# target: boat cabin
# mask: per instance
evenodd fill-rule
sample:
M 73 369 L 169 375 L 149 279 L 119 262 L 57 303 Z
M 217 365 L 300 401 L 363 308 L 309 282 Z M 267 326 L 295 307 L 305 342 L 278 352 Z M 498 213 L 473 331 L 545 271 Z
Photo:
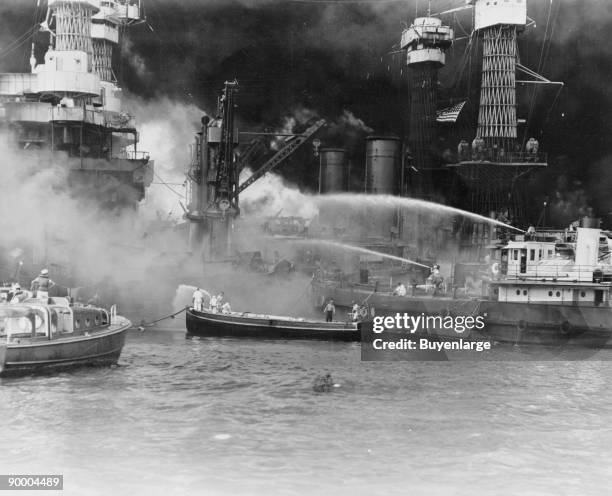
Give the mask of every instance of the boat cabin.
M 610 306 L 610 283 L 576 283 L 569 281 L 560 282 L 540 281 L 506 281 L 498 281 L 493 288 L 493 295 L 497 301 L 504 302 L 531 303 L 547 303 L 580 306 Z
M 500 269 L 500 278 L 491 285 L 492 297 L 501 302 L 534 303 L 546 303 L 570 305 L 609 306 L 611 284 L 604 274 L 601 262 L 600 243 L 601 231 L 597 229 L 578 228 L 575 245 L 547 240 L 529 240 L 511 241 L 502 250 L 502 261 Z
M 509 242 L 501 251 L 500 273 L 503 279 L 540 280 L 564 280 L 578 282 L 596 282 L 603 279 L 603 272 L 604 268 L 601 262 L 600 243 L 601 231 L 597 229 L 578 228 L 575 244 L 563 243 L 547 240 L 530 240 L 526 239 Z
M 111 316 L 105 309 L 89 306 L 73 305 L 65 298 L 49 298 L 47 305 L 38 299 L 29 299 L 19 304 L 0 304 L 0 337 L 6 337 L 9 343 L 14 342 L 19 342 L 24 339 L 32 341 L 50 340 L 65 337 L 84 335 L 107 328 L 111 322 Z

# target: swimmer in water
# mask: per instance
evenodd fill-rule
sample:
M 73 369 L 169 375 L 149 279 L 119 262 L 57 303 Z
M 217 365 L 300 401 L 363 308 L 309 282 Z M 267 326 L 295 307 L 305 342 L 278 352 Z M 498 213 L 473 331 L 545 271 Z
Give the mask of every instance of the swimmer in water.
M 331 374 L 327 373 L 326 375 L 319 375 L 315 380 L 313 386 L 313 390 L 316 392 L 330 392 L 334 387 L 338 387 L 338 385 L 334 384 L 333 378 L 332 378 Z

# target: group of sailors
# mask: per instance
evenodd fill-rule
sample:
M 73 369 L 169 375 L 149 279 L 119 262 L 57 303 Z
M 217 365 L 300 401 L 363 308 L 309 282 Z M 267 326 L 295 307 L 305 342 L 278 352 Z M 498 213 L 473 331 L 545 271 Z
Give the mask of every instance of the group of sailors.
M 367 305 L 361 305 L 353 300 L 351 304 L 351 309 L 348 314 L 348 318 L 353 322 L 357 322 L 368 316 L 369 310 Z M 323 311 L 326 317 L 326 322 L 332 322 L 336 311 L 335 303 L 333 299 L 329 299 L 323 306 Z
M 433 292 L 434 295 L 438 293 L 443 290 L 444 282 L 444 278 L 440 272 L 440 265 L 437 264 L 432 267 L 430 275 L 426 278 L 426 288 L 429 293 Z M 408 290 L 406 286 L 403 282 L 398 282 L 395 288 L 393 289 L 392 294 L 396 296 L 408 296 Z M 411 288 L 412 288 L 413 293 L 416 287 L 416 284 L 412 284 Z
M 514 154 L 511 150 L 507 152 L 496 144 L 493 144 L 492 147 L 488 147 L 484 139 L 477 136 L 471 144 L 466 140 L 462 138 L 457 147 L 457 152 L 460 160 L 464 161 L 471 160 L 487 160 L 502 161 L 520 160 L 524 155 L 524 159 L 528 161 L 535 161 L 539 152 L 539 144 L 538 140 L 532 137 L 525 143 L 524 153 L 521 153 L 521 148 L 518 144 Z
M 16 304 L 21 303 L 30 298 L 36 298 L 46 301 L 49 296 L 49 290 L 56 285 L 54 281 L 50 279 L 48 269 L 44 268 L 40 272 L 38 276 L 31 282 L 29 291 L 23 289 L 19 283 L 13 283 L 8 292 L 4 292 L 0 293 L 0 298 L 2 302 Z
M 221 292 L 215 295 L 210 295 L 209 300 L 209 310 L 213 313 L 231 314 L 232 310 L 229 301 L 225 300 L 224 292 Z M 205 292 L 199 287 L 194 292 L 192 297 L 193 299 L 193 308 L 197 311 L 203 311 L 204 307 Z

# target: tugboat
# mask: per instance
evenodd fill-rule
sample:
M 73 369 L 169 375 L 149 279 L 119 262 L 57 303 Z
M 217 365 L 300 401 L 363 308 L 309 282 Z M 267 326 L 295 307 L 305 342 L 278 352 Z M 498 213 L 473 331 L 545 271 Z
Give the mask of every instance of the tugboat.
M 447 317 L 484 317 L 485 327 L 472 332 L 469 337 L 518 344 L 543 344 L 547 345 L 572 344 L 589 347 L 602 347 L 607 345 L 612 335 L 612 265 L 605 260 L 610 255 L 608 238 L 600 229 L 578 228 L 571 242 L 551 236 L 547 239 L 540 239 L 534 234 L 517 237 L 502 247 L 500 261 L 491 265 L 488 275 L 483 276 L 478 293 L 470 293 L 466 286 L 436 293 L 428 285 L 413 287 L 409 295 L 401 296 L 388 292 L 380 292 L 369 286 L 327 281 L 313 280 L 313 296 L 317 304 L 322 300 L 333 298 L 337 306 L 348 307 L 352 301 L 365 302 L 374 307 L 377 314 L 405 313 L 409 315 L 419 315 Z M 468 338 L 465 334 L 435 332 L 437 338 Z
M 55 297 L 46 299 L 30 298 L 18 304 L 0 304 L 0 376 L 7 376 L 59 370 L 80 366 L 99 366 L 116 364 L 124 345 L 126 333 L 131 326 L 130 321 L 116 314 L 116 305 L 109 311 L 101 308 L 70 303 L 67 298 Z
M 501 262 L 499 278 L 488 283 L 488 298 L 483 300 L 480 311 L 486 314 L 486 327 L 480 332 L 488 338 L 504 342 L 539 344 L 578 344 L 589 347 L 601 347 L 606 346 L 612 333 L 611 266 L 601 260 L 609 256 L 607 252 L 608 239 L 599 229 L 578 228 L 575 238 L 575 244 L 562 243 L 562 252 L 554 241 L 543 241 L 536 239 L 511 240 L 501 251 Z

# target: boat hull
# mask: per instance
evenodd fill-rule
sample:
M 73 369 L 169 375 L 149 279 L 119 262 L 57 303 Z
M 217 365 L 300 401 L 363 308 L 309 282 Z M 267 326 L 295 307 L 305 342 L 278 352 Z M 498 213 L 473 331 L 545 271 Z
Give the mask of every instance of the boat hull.
M 333 298 L 337 307 L 350 307 L 353 301 L 360 303 L 365 300 L 374 307 L 377 315 L 399 314 L 453 317 L 484 316 L 485 327 L 480 330 L 459 334 L 443 329 L 429 329 L 429 333 L 439 339 L 481 339 L 516 344 L 532 344 L 556 346 L 563 345 L 572 345 L 593 348 L 608 347 L 612 345 L 612 307 L 529 302 L 521 303 L 502 302 L 484 299 L 466 299 L 441 296 L 396 296 L 385 293 L 377 293 L 353 287 L 345 287 L 313 283 L 313 295 L 315 304 Z
M 482 336 L 492 340 L 520 344 L 539 344 L 555 346 L 564 345 L 576 345 L 593 348 L 601 348 L 609 346 L 612 341 L 612 308 L 605 306 L 591 306 L 567 305 L 544 303 L 519 303 L 488 301 L 483 301 L 480 308 L 481 314 L 485 316 L 486 327 L 478 332 Z
M 344 341 L 360 341 L 361 337 L 360 324 L 356 324 L 335 322 L 329 323 L 300 320 L 286 320 L 273 316 L 248 316 L 237 314 L 230 315 L 224 314 L 215 314 L 208 312 L 199 312 L 190 307 L 186 313 L 186 326 L 188 336 L 213 337 L 226 337 L 272 339 L 292 339 L 315 340 Z
M 0 376 L 8 376 L 61 370 L 83 366 L 106 366 L 116 364 L 123 348 L 127 331 L 132 324 L 126 319 L 122 319 L 118 322 L 110 326 L 107 330 L 73 337 L 62 337 L 51 340 L 31 342 L 9 343 L 6 347 L 6 354 L 4 362 L 4 367 L 0 369 Z

